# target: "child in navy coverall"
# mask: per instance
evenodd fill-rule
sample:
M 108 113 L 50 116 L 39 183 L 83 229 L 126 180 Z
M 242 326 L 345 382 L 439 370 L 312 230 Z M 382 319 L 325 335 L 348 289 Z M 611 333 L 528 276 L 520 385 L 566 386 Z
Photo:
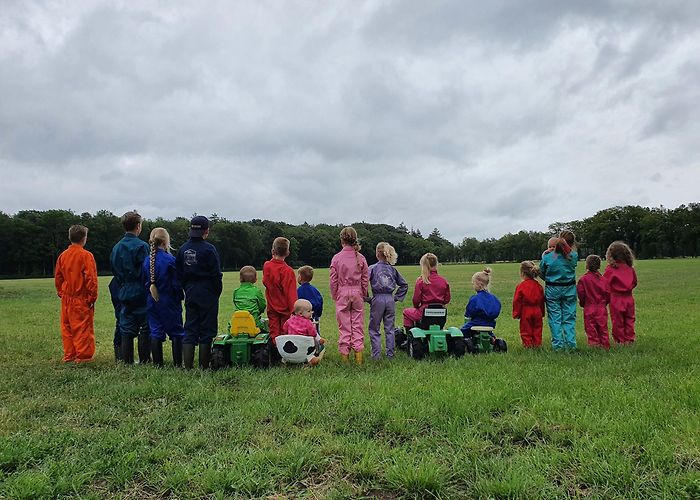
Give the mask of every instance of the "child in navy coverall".
M 211 354 L 211 344 L 217 333 L 219 300 L 222 290 L 222 275 L 218 252 L 213 245 L 205 241 L 209 233 L 209 220 L 203 216 L 196 216 L 191 220 L 189 233 L 190 239 L 179 249 L 176 259 L 177 276 L 185 292 L 185 336 L 183 342 L 183 360 L 186 370 L 193 367 L 195 346 L 199 344 L 199 367 L 208 370 Z
M 298 298 L 307 300 L 311 303 L 313 312 L 312 317 L 316 326 L 316 330 L 320 333 L 320 320 L 323 310 L 323 298 L 319 290 L 309 282 L 313 280 L 314 271 L 313 267 L 306 265 L 308 266 L 303 266 L 298 269 L 298 282 L 300 286 L 297 289 L 297 294 Z

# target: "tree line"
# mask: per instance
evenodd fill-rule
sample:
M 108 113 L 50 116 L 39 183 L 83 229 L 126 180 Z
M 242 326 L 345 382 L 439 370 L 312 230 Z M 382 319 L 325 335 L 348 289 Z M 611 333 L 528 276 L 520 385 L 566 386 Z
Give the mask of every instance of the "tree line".
M 603 255 L 609 243 L 618 239 L 626 241 L 640 258 L 697 256 L 700 249 L 700 203 L 691 203 L 674 209 L 633 206 L 615 207 L 603 210 L 586 219 L 551 223 L 546 232 L 527 231 L 481 240 L 468 236 L 455 245 L 443 237 L 436 227 L 426 238 L 417 230 L 409 230 L 403 223 L 396 227 L 384 224 L 353 223 L 362 241 L 362 252 L 370 263 L 375 261 L 374 248 L 379 241 L 388 241 L 397 249 L 400 264 L 415 264 L 425 252 L 436 253 L 442 262 L 482 262 L 538 260 L 550 236 L 565 228 L 574 231 L 579 241 L 579 253 L 583 257 L 591 253 Z M 109 257 L 112 247 L 123 235 L 119 216 L 105 210 L 79 214 L 69 210 L 25 210 L 12 215 L 0 212 L 0 277 L 52 276 L 57 256 L 68 246 L 67 229 L 74 224 L 82 224 L 90 228 L 86 248 L 94 254 L 99 273 L 110 273 Z M 343 225 L 307 224 L 296 225 L 257 219 L 245 222 L 233 221 L 213 214 L 209 217 L 212 224 L 209 240 L 218 248 L 224 270 L 234 270 L 246 265 L 252 265 L 259 269 L 270 254 L 271 243 L 275 237 L 284 236 L 291 240 L 291 254 L 288 260 L 294 267 L 305 264 L 317 267 L 327 267 L 332 257 L 340 248 L 338 234 Z M 141 238 L 147 240 L 152 227 L 165 227 L 170 233 L 173 246 L 178 246 L 188 239 L 189 218 L 179 217 L 172 220 L 161 219 L 144 220 Z

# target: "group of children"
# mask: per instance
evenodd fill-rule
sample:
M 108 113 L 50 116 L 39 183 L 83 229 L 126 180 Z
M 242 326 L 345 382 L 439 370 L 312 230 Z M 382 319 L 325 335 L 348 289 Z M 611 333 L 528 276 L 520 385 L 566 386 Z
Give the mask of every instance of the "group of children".
M 168 336 L 171 340 L 174 365 L 192 369 L 197 347 L 200 368 L 209 368 L 212 341 L 217 334 L 219 298 L 222 292 L 222 273 L 217 249 L 206 241 L 209 234 L 209 220 L 199 215 L 190 221 L 189 240 L 172 256 L 169 233 L 163 228 L 152 229 L 148 244 L 139 238 L 143 221 L 137 212 L 127 212 L 121 219 L 126 234 L 113 248 L 110 259 L 114 277 L 110 285 L 117 323 L 115 331 L 115 358 L 127 364 L 134 364 L 134 339 L 137 339 L 139 362 L 163 366 L 163 343 Z M 513 303 L 513 317 L 520 320 L 520 334 L 524 347 L 539 347 L 542 341 L 542 320 L 546 311 L 554 349 L 575 348 L 576 296 L 584 309 L 584 322 L 589 344 L 608 348 L 607 309 L 609 305 L 615 342 L 630 343 L 635 341 L 633 288 L 637 285 L 632 252 L 624 242 L 611 243 L 606 255 L 608 265 L 603 276 L 599 273 L 601 258 L 592 254 L 586 260 L 587 272 L 576 285 L 575 270 L 578 257 L 573 233 L 566 231 L 551 239 L 538 267 L 529 260 L 520 264 L 521 283 L 516 288 Z M 370 303 L 369 335 L 373 360 L 382 356 L 380 328 L 383 322 L 387 357 L 394 357 L 395 342 L 405 343 L 407 331 L 421 320 L 426 306 L 451 302 L 450 283 L 438 273 L 438 257 L 429 252 L 420 258 L 421 276 L 416 280 L 411 306 L 403 310 L 403 331 L 395 327 L 395 302 L 405 300 L 409 285 L 394 266 L 398 257 L 390 243 L 380 242 L 376 248 L 377 263 L 369 267 L 361 252 L 356 230 L 348 226 L 340 232 L 341 251 L 332 258 L 329 274 L 339 333 L 338 348 L 343 362 L 349 362 L 351 352 L 356 363 L 362 363 L 364 346 L 364 303 Z M 264 295 L 256 285 L 258 271 L 250 265 L 240 269 L 240 286 L 233 292 L 234 309 L 249 311 L 259 327 L 264 327 L 262 316 L 265 312 L 272 343 L 282 334 L 313 336 L 319 353 L 326 341 L 320 337 L 319 323 L 323 310 L 323 297 L 312 284 L 313 268 L 303 265 L 296 273 L 287 263 L 290 241 L 280 236 L 273 241 L 272 258 L 263 264 Z M 94 304 L 97 298 L 97 274 L 93 255 L 84 248 L 88 229 L 77 224 L 69 229 L 70 247 L 58 258 L 54 282 L 61 301 L 61 327 L 65 361 L 88 362 L 94 354 Z M 471 277 L 475 294 L 468 301 L 462 331 L 466 334 L 475 326 L 494 326 L 502 307 L 497 297 L 490 293 L 491 268 L 486 268 Z M 537 280 L 539 276 L 545 281 L 544 290 Z M 181 310 L 185 302 L 185 322 Z

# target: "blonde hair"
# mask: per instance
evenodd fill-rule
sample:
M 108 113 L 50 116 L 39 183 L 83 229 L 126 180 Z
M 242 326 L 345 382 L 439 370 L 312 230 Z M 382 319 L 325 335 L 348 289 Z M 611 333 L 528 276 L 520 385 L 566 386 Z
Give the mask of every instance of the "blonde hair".
M 437 267 L 438 263 L 438 259 L 436 255 L 432 253 L 427 253 L 422 256 L 420 260 L 421 272 L 421 278 L 425 284 L 430 284 L 429 276 L 432 269 Z
M 306 265 L 301 267 L 300 267 L 297 272 L 302 281 L 307 283 L 312 281 L 314 273 L 314 268 L 310 266 Z
M 239 274 L 239 279 L 241 283 L 254 283 L 257 279 L 257 272 L 254 266 L 244 266 L 240 269 Z
M 522 261 L 520 267 L 520 273 L 528 278 L 533 279 L 537 278 L 540 275 L 539 270 L 535 263 L 532 261 Z
M 358 254 L 361 248 L 356 230 L 352 227 L 348 226 L 343 228 L 340 233 L 340 240 L 342 245 L 350 246 L 354 249 L 355 253 L 357 269 L 360 271 L 361 267 Z
M 313 307 L 309 300 L 303 299 L 297 299 L 294 304 L 294 314 L 297 314 L 305 312 L 311 312 L 313 309 Z
M 170 237 L 168 232 L 165 228 L 157 227 L 152 229 L 149 238 L 150 249 L 149 262 L 150 283 L 149 290 L 152 297 L 156 302 L 159 301 L 159 293 L 156 284 L 155 267 L 155 263 L 157 248 L 165 245 L 165 250 L 169 252 L 171 248 L 170 243 Z
M 476 273 L 472 277 L 472 283 L 474 288 L 476 292 L 484 290 L 490 292 L 490 277 L 492 270 L 487 266 L 484 270 Z
M 284 257 L 288 255 L 290 247 L 290 241 L 286 238 L 282 237 L 278 237 L 273 240 L 272 249 L 272 254 L 280 257 Z
M 386 242 L 379 242 L 376 247 L 376 253 L 378 257 L 383 257 L 389 264 L 394 265 L 397 263 L 398 255 L 393 246 Z
M 633 266 L 634 260 L 634 255 L 630 247 L 622 241 L 615 241 L 610 244 L 606 252 L 606 260 L 608 264 L 613 267 L 617 267 L 617 262 L 625 262 L 629 267 Z

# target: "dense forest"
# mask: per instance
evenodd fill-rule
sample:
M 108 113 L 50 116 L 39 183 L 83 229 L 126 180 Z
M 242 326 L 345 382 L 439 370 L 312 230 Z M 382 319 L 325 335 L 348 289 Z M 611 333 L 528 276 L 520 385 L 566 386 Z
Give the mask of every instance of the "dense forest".
M 694 203 L 673 209 L 630 206 L 609 208 L 583 220 L 551 223 L 547 232 L 525 231 L 482 240 L 467 236 L 457 245 L 444 238 L 436 227 L 427 237 L 401 224 L 397 227 L 383 224 L 353 223 L 359 234 L 363 247 L 362 251 L 370 263 L 375 261 L 374 248 L 378 241 L 387 241 L 394 245 L 399 255 L 399 264 L 415 264 L 426 251 L 436 253 L 442 262 L 487 262 L 538 259 L 550 235 L 564 228 L 572 229 L 578 237 L 581 257 L 591 253 L 603 254 L 610 241 L 618 239 L 628 242 L 639 258 L 697 256 L 700 250 L 700 203 Z M 11 215 L 0 213 L 0 277 L 51 276 L 57 256 L 68 246 L 67 230 L 70 225 L 79 223 L 89 227 L 88 249 L 94 253 L 100 273 L 110 273 L 109 257 L 112 246 L 122 237 L 120 217 L 107 211 L 77 214 L 67 210 L 26 211 Z M 233 270 L 249 264 L 259 268 L 269 255 L 272 240 L 279 235 L 291 240 L 291 255 L 288 261 L 294 266 L 308 264 L 317 267 L 327 267 L 333 254 L 340 249 L 338 237 L 342 225 L 310 224 L 294 225 L 257 219 L 246 222 L 230 221 L 213 213 L 209 218 L 213 225 L 209 240 L 218 248 L 224 270 Z M 160 225 L 169 230 L 174 247 L 187 240 L 189 219 L 179 217 L 173 220 L 156 219 L 144 221 L 141 237 L 146 240 L 151 229 Z

